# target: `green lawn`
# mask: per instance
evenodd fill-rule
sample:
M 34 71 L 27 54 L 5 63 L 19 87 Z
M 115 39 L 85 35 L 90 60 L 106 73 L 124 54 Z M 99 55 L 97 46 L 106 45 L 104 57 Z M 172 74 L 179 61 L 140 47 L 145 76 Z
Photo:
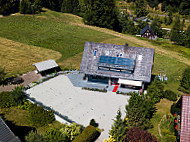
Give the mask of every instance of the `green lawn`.
M 67 23 L 72 20 L 72 16 L 68 16 L 68 14 L 63 14 L 55 12 L 49 11 L 35 16 L 23 15 L 7 16 L 9 17 L 0 18 L 0 25 L 1 29 L 0 32 L 0 36 L 6 38 L 23 43 L 30 45 L 33 45 L 50 49 L 60 52 L 62 56 L 59 61 L 63 61 L 63 60 L 73 56 L 83 51 L 83 48 L 86 41 L 96 42 L 100 42 L 105 40 L 107 39 L 114 38 L 114 36 L 93 30 L 69 24 Z M 74 19 L 77 20 L 79 19 Z

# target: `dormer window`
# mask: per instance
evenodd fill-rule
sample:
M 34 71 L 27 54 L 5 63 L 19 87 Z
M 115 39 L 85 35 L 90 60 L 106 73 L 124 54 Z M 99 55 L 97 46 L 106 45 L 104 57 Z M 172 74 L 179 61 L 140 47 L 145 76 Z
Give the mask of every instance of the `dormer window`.
M 122 53 L 121 52 L 119 56 L 122 57 Z
M 94 56 L 96 56 L 97 52 L 97 50 L 94 50 Z

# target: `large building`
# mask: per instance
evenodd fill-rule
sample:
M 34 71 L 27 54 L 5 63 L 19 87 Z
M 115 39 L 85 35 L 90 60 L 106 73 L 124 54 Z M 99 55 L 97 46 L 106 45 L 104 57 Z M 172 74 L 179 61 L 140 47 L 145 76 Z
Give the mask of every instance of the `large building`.
M 80 72 L 84 73 L 85 75 L 84 80 L 85 78 L 89 81 L 98 81 L 103 83 L 107 83 L 109 86 L 113 84 L 117 84 L 122 88 L 127 88 L 144 89 L 144 85 L 145 83 L 149 83 L 151 80 L 151 74 L 153 65 L 154 55 L 154 49 L 149 48 L 137 47 L 130 47 L 127 45 L 118 45 L 98 43 L 90 42 L 86 42 L 85 45 L 84 49 L 83 56 L 80 67 Z

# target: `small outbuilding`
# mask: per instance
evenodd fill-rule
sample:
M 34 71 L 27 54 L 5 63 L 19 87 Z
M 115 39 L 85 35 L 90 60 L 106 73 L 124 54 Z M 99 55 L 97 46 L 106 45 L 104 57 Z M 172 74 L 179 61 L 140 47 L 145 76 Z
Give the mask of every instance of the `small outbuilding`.
M 32 64 L 36 67 L 36 71 L 42 75 L 43 76 L 45 76 L 49 74 L 61 71 L 61 70 L 58 64 L 53 60 L 46 60 L 48 61 L 44 61 Z
M 146 25 L 145 28 L 140 31 L 140 36 L 142 37 L 151 39 L 156 40 L 157 38 L 157 37 L 154 33 L 154 32 L 150 26 L 151 25 Z

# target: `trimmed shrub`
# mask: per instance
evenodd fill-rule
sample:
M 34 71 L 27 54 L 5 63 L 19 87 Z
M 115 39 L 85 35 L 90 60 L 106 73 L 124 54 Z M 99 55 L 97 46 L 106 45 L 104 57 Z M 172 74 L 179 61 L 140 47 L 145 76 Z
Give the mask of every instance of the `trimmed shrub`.
M 164 94 L 164 98 L 165 98 L 171 101 L 177 101 L 177 94 L 174 92 L 170 90 L 166 90 Z
M 73 142 L 93 142 L 99 137 L 100 133 L 101 132 L 97 131 L 95 127 L 90 125 L 86 127 L 82 133 L 83 134 L 81 134 L 77 137 L 75 138 Z
M 97 126 L 100 124 L 96 123 L 95 119 L 91 119 L 90 122 L 89 126 L 90 125 L 95 127 L 99 127 Z
M 55 117 L 52 111 L 48 111 L 44 109 L 42 108 L 44 107 L 38 106 L 36 105 L 38 104 L 35 104 L 33 105 L 29 108 L 27 112 L 28 112 L 28 119 L 31 124 L 35 126 L 43 126 L 47 124 L 52 123 L 55 119 Z
M 7 108 L 12 106 L 13 104 L 11 92 L 3 92 L 1 93 L 0 94 L 0 108 Z

